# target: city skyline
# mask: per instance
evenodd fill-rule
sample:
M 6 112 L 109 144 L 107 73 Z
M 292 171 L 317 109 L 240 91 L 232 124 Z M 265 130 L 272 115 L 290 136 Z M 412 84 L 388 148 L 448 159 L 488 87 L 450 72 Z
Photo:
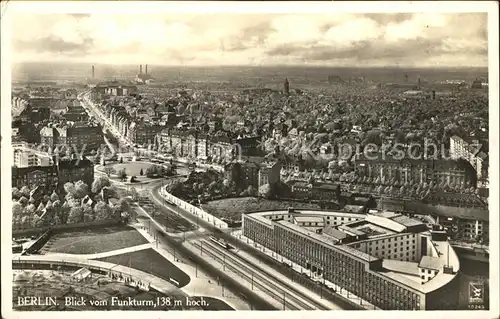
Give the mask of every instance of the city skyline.
M 306 65 L 382 67 L 387 66 L 420 67 L 486 67 L 488 60 L 487 13 L 400 13 L 350 14 L 340 13 L 335 15 L 305 14 L 196 14 L 162 15 L 141 14 L 132 16 L 117 15 L 63 14 L 20 14 L 13 20 L 12 31 L 13 63 L 35 62 L 57 62 L 120 64 L 136 64 L 146 61 L 153 65 L 215 66 L 220 65 Z

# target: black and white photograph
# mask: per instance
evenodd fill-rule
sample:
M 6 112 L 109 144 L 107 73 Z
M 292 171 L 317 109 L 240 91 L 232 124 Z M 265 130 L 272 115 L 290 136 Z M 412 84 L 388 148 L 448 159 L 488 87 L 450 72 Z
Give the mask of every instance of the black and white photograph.
M 431 318 L 448 309 L 473 319 L 498 317 L 498 168 L 498 2 L 387 2 L 385 7 L 363 2 L 242 2 L 44 2 L 2 1 L 2 318 L 31 318 L 45 310 L 54 314 L 73 310 L 92 318 L 102 311 L 156 318 L 166 316 L 164 311 L 285 311 L 340 310 L 334 316 L 386 316 L 372 311 L 425 311 Z

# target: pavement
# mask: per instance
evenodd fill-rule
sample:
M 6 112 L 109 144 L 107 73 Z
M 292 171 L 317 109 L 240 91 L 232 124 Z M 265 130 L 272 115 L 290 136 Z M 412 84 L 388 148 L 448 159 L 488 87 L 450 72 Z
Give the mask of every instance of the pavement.
M 154 247 L 152 248 L 166 259 L 188 275 L 191 279 L 187 285 L 181 288 L 182 291 L 191 296 L 204 296 L 219 299 L 223 301 L 236 310 L 250 310 L 251 308 L 242 298 L 237 296 L 226 290 L 223 296 L 222 287 L 218 285 L 216 280 L 212 279 L 195 265 L 191 265 L 176 258 L 172 252 L 164 248 L 164 245 L 160 245 L 158 248 Z M 142 229 L 140 224 L 130 225 L 137 229 L 146 239 L 152 243 L 157 240 L 149 233 L 147 229 Z
M 76 254 L 58 253 L 54 253 L 44 254 L 46 255 L 62 257 L 77 257 L 85 259 L 98 259 L 112 256 L 119 255 L 132 252 L 148 249 L 153 247 L 152 243 L 145 244 L 129 247 L 124 248 L 106 252 L 91 254 Z

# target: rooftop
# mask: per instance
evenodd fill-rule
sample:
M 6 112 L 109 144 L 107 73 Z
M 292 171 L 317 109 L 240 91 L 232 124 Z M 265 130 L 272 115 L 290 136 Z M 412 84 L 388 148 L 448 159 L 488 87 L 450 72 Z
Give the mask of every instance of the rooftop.
M 296 222 L 301 222 L 299 223 L 306 222 L 313 222 L 322 223 L 324 222 L 324 218 L 321 216 L 309 216 L 299 215 L 295 215 L 294 218 Z
M 423 256 L 418 265 L 418 267 L 423 268 L 436 270 L 440 271 L 441 270 L 443 266 L 441 261 L 439 257 Z
M 341 240 L 346 238 L 349 237 L 347 234 L 337 229 L 330 226 L 324 228 L 322 233 L 325 235 L 330 236 L 336 239 Z

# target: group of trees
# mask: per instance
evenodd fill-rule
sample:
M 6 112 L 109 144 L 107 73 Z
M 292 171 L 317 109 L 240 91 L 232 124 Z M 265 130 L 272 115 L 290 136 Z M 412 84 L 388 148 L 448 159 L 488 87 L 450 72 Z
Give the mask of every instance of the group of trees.
M 435 192 L 471 194 L 476 194 L 477 191 L 474 187 L 460 183 L 449 183 L 444 181 L 439 184 L 431 182 L 429 183 L 422 183 L 410 181 L 405 182 L 394 179 L 383 181 L 381 181 L 379 177 L 374 178 L 364 177 L 354 177 L 351 175 L 347 184 L 349 191 L 381 195 L 385 195 L 393 197 L 406 197 L 422 199 L 427 197 L 430 193 Z
M 168 166 L 170 167 L 166 168 L 162 165 L 153 165 L 147 168 L 145 173 L 148 178 L 152 178 L 166 176 L 171 176 L 175 175 L 174 169 L 173 166 Z M 141 168 L 140 175 L 144 175 L 144 173 L 142 169 Z
M 109 180 L 104 177 L 98 177 L 93 183 L 91 189 L 84 181 L 71 182 L 65 183 L 62 190 L 58 194 L 55 190 L 49 195 L 43 195 L 41 198 L 37 199 L 29 195 L 29 190 L 26 186 L 20 189 L 12 188 L 13 210 L 13 229 L 41 227 L 55 225 L 89 222 L 96 220 L 116 219 L 120 219 L 122 213 L 129 210 L 129 200 L 126 198 L 120 198 L 113 203 L 103 198 L 102 192 L 105 191 L 107 199 L 112 198 L 118 198 L 116 190 L 110 186 Z

